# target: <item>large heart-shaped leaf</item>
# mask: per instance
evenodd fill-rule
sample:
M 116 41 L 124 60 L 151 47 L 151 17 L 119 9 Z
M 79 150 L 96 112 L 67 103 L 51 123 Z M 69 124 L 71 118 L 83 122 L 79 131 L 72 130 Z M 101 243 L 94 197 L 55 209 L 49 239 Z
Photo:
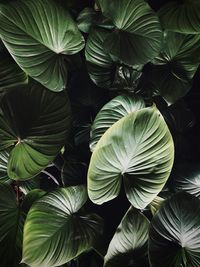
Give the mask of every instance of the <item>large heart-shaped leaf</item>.
M 162 7 L 159 11 L 159 16 L 161 20 L 161 22 L 164 28 L 167 29 L 177 32 L 194 34 L 195 33 L 200 33 L 200 4 L 199 0 L 184 0 L 182 1 L 171 1 Z
M 200 169 L 199 164 L 195 163 L 189 163 L 185 162 L 177 165 L 174 170 L 173 177 L 173 183 L 172 183 L 174 191 L 185 191 L 199 198 L 200 198 Z
M 153 60 L 154 66 L 152 67 L 151 80 L 155 87 L 159 92 L 168 102 L 173 103 L 178 99 L 182 97 L 191 89 L 192 83 L 192 79 L 196 72 L 199 65 L 200 57 L 200 35 L 186 35 L 178 33 L 170 32 L 166 32 L 164 40 L 163 49 L 159 56 Z
M 94 149 L 97 143 L 101 137 L 106 131 L 108 129 L 117 121 L 130 113 L 145 107 L 145 103 L 143 99 L 139 96 L 135 95 L 134 97 L 126 95 L 121 95 L 113 99 L 105 105 L 103 107 L 99 112 L 96 117 L 93 123 L 91 128 L 90 139 L 90 147 L 91 151 L 94 151 Z
M 158 17 L 150 7 L 146 1 L 142 0 L 109 0 L 111 1 L 103 0 L 99 0 L 98 2 L 103 13 L 107 17 L 112 21 L 115 26 L 114 28 L 106 38 L 103 44 L 105 48 L 109 54 L 114 56 L 126 64 L 130 65 L 141 64 L 145 64 L 156 56 L 160 50 L 162 38 L 162 33 Z
M 200 266 L 200 238 L 199 240 L 200 232 L 200 200 L 197 198 L 189 194 L 184 192 L 180 192 L 167 200 L 161 208 L 156 214 L 151 223 L 150 231 L 149 250 L 149 254 L 151 265 L 153 267 L 158 267 L 181 266 L 196 267 Z
M 115 62 L 111 56 L 106 52 L 103 44 L 106 38 L 110 33 L 107 30 L 103 29 L 95 28 L 90 32 L 86 45 L 85 53 L 87 64 L 88 71 L 91 79 L 92 79 L 94 83 L 101 87 L 110 87 L 112 84 L 114 80 L 115 72 L 116 69 Z
M 11 88 L 21 85 L 27 84 L 28 80 L 26 73 L 24 73 L 14 61 L 7 53 L 3 52 L 1 53 L 0 54 L 0 91 Z
M 67 11 L 53 1 L 49 0 L 31 0 L 21 1 L 19 0 L 5 5 L 1 4 L 0 7 L 0 37 L 8 50 L 21 68 L 29 75 L 51 90 L 56 91 L 60 91 L 65 88 L 67 80 L 67 69 L 66 56 L 74 54 L 80 51 L 84 46 L 84 40 L 79 31 L 76 25 Z
M 21 259 L 22 240 L 23 232 L 23 226 L 25 217 L 25 213 L 21 210 L 16 200 L 16 197 L 11 187 L 7 185 L 0 183 L 0 238 L 0 252 L 1 266 L 4 267 L 12 266 L 13 267 L 18 267 Z
M 131 266 L 144 267 L 146 262 L 148 262 L 147 255 L 148 254 L 147 247 L 148 234 L 149 222 L 147 218 L 141 213 L 132 207 L 131 206 L 125 215 L 122 220 L 116 231 L 116 232 L 109 245 L 107 253 L 105 257 L 104 266 L 107 267 L 122 267 L 120 266 L 126 267 Z
M 172 137 L 166 124 L 162 116 L 154 106 L 136 111 L 121 119 L 105 132 L 97 144 L 91 158 L 88 173 L 88 190 L 90 199 L 97 204 L 101 204 L 115 198 L 119 193 L 123 176 L 126 194 L 133 207 L 141 209 L 147 206 L 155 197 L 163 187 L 169 176 L 172 167 L 174 155 L 174 149 Z
M 37 84 L 33 84 L 26 88 L 19 88 L 8 92 L 1 100 L 0 129 L 0 153 L 5 151 L 9 146 L 11 150 L 8 162 L 8 176 L 13 179 L 20 180 L 26 180 L 36 175 L 52 161 L 59 152 L 63 145 L 65 144 L 70 124 L 70 108 L 69 101 L 65 93 L 54 93 L 47 90 Z
M 86 201 L 87 199 L 87 192 L 85 186 L 73 186 L 75 187 L 61 188 L 48 194 L 35 203 L 30 210 L 28 214 L 24 229 L 23 252 L 23 262 L 32 266 L 43 266 L 47 267 L 54 266 L 58 266 L 69 261 L 91 247 L 97 237 L 101 232 L 102 219 L 98 216 L 94 214 L 86 214 L 79 211 Z

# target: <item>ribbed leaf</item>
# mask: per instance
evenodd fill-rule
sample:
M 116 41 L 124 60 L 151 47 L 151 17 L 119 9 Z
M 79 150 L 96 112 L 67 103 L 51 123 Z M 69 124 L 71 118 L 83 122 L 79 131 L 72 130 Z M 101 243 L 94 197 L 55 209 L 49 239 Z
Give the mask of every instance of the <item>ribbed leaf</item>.
M 136 95 L 133 97 L 125 95 L 121 95 L 113 99 L 105 105 L 103 107 L 99 112 L 96 117 L 92 125 L 91 130 L 90 137 L 91 135 L 90 142 L 90 147 L 91 151 L 94 151 L 94 149 L 97 143 L 101 137 L 106 131 L 108 129 L 117 121 L 130 113 L 145 107 L 145 105 L 144 100 L 140 97 Z
M 97 12 L 92 8 L 86 8 L 82 10 L 77 18 L 77 23 L 79 30 L 83 32 L 88 33 L 95 24 L 95 20 L 97 16 Z
M 74 186 L 76 187 L 61 188 L 48 194 L 35 203 L 29 211 L 25 224 L 23 246 L 23 262 L 32 266 L 42 266 L 49 267 L 61 265 L 69 261 L 91 247 L 101 230 L 102 221 L 100 217 L 94 214 L 87 214 L 79 211 L 86 201 L 87 199 L 87 194 L 85 186 Z
M 103 45 L 110 55 L 114 56 L 126 64 L 130 65 L 141 64 L 145 64 L 156 56 L 160 50 L 162 37 L 162 33 L 158 17 L 150 7 L 144 0 L 99 0 L 98 2 L 104 15 L 110 19 L 114 23 L 115 27 L 106 38 Z
M 103 44 L 106 38 L 110 33 L 107 30 L 96 28 L 92 30 L 91 29 L 86 45 L 85 53 L 87 64 L 88 71 L 91 79 L 92 79 L 94 83 L 101 87 L 110 87 L 112 84 L 114 80 L 115 72 L 115 63 L 114 61 L 105 50 L 105 48 Z
M 174 149 L 172 137 L 166 124 L 163 118 L 159 112 L 155 107 L 150 107 L 132 113 L 121 119 L 105 132 L 99 141 L 92 155 L 88 172 L 88 190 L 90 199 L 97 204 L 101 204 L 115 198 L 119 193 L 123 175 L 126 194 L 133 207 L 141 209 L 147 206 L 155 197 L 163 187 L 170 173 L 172 167 L 174 155 Z
M 2 152 L 1 150 L 0 155 L 0 182 L 5 183 L 6 183 L 10 184 L 12 181 L 8 176 L 7 171 L 7 167 L 9 155 L 9 150 L 6 150 Z
M 39 189 L 40 187 L 40 176 L 37 176 L 29 180 L 20 182 L 20 189 L 23 193 L 24 194 L 26 195 L 31 191 L 35 189 Z
M 12 149 L 9 157 L 8 166 L 8 176 L 13 179 L 18 180 L 26 180 L 36 175 L 52 161 L 59 152 L 63 145 L 65 144 L 70 124 L 70 110 L 69 101 L 65 93 L 54 93 L 47 90 L 37 84 L 33 84 L 26 88 L 19 88 L 8 92 L 3 98 L 1 102 L 1 107 L 2 111 L 0 115 L 0 151 L 4 152 L 9 147 Z
M 175 168 L 173 176 L 173 189 L 176 191 L 185 191 L 199 198 L 200 198 L 200 169 L 199 164 L 195 163 L 189 163 L 183 162 L 185 163 L 180 164 Z
M 194 34 L 195 33 L 200 33 L 200 4 L 199 0 L 185 0 L 183 1 L 172 1 L 163 6 L 159 11 L 159 16 L 161 20 L 161 22 L 164 28 L 167 29 L 177 32 Z
M 22 239 L 23 233 L 23 226 L 25 218 L 25 214 L 20 208 L 16 200 L 16 197 L 11 187 L 0 183 L 0 252 L 1 266 L 4 267 L 12 266 L 13 267 L 18 267 L 21 260 Z
M 177 33 L 171 32 L 166 32 L 164 42 L 163 49 L 161 53 L 158 57 L 154 59 L 153 64 L 157 65 L 152 68 L 153 72 L 151 76 L 152 82 L 155 86 L 155 87 L 159 92 L 168 102 L 173 103 L 178 99 L 184 96 L 190 89 L 192 85 L 192 79 L 196 72 L 199 65 L 200 59 L 200 35 L 185 35 Z
M 67 71 L 66 56 L 74 54 L 80 51 L 84 46 L 84 40 L 69 13 L 58 4 L 50 0 L 31 0 L 21 1 L 19 0 L 5 5 L 1 4 L 0 7 L 0 37 L 8 50 L 21 68 L 29 75 L 41 83 L 50 90 L 56 91 L 60 91 L 65 88 L 67 80 Z
M 18 86 L 25 84 L 27 84 L 28 80 L 26 73 L 24 73 L 14 61 L 7 53 L 3 52 L 1 53 L 0 54 L 0 91 Z
M 132 207 L 131 206 L 125 215 L 122 220 L 116 231 L 116 232 L 109 245 L 107 253 L 105 257 L 104 266 L 107 267 L 126 267 L 130 266 L 141 267 L 147 266 L 144 264 L 148 262 L 147 255 L 148 251 L 147 250 L 148 230 L 149 226 L 149 222 L 147 218 L 141 213 Z
M 173 196 L 165 202 L 161 208 L 156 214 L 151 223 L 150 231 L 149 250 L 149 254 L 151 265 L 153 267 L 160 267 L 179 266 L 196 267 L 200 266 L 200 238 L 199 240 L 200 232 L 200 200 L 197 198 L 185 192 L 181 192 Z

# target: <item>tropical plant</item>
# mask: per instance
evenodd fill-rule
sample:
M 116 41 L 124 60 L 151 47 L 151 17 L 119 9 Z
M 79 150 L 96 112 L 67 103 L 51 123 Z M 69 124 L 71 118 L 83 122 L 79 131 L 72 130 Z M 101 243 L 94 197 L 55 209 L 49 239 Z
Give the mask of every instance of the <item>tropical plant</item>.
M 200 74 L 200 0 L 171 0 L 167 1 L 139 0 L 58 0 L 0 0 L 0 267 L 53 267 L 57 266 L 76 267 L 200 267 L 200 189 L 199 146 L 200 122 L 198 118 Z

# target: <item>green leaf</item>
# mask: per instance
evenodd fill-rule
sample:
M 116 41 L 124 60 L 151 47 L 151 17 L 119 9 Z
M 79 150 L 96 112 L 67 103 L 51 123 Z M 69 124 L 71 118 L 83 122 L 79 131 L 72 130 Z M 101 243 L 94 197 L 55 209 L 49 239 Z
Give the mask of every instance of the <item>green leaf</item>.
M 106 52 L 103 44 L 106 37 L 110 34 L 109 31 L 102 29 L 96 28 L 92 30 L 91 29 L 86 45 L 85 53 L 87 65 L 88 70 L 90 77 L 94 83 L 101 87 L 107 87 L 109 88 L 112 84 L 114 80 L 116 67 L 116 63 L 112 57 Z
M 154 216 L 156 213 L 160 208 L 164 200 L 164 199 L 158 196 L 157 195 L 149 205 L 152 215 Z
M 76 25 L 67 11 L 58 4 L 50 0 L 27 0 L 25 1 L 15 1 L 11 3 L 3 5 L 2 3 L 0 6 L 0 37 L 8 50 L 18 64 L 26 73 L 52 91 L 60 91 L 65 88 L 67 81 L 67 56 L 77 53 L 84 47 L 84 40 L 79 31 Z
M 19 67 L 14 61 L 7 53 L 3 52 L 1 53 L 0 54 L 0 91 L 7 89 L 8 89 L 23 85 L 28 83 L 28 78 L 27 76 Z
M 0 183 L 0 226 L 1 224 L 0 231 L 0 252 L 1 266 L 4 267 L 12 266 L 13 267 L 18 267 L 21 259 L 22 240 L 23 234 L 23 226 L 25 218 L 25 214 L 20 208 L 17 203 L 15 194 L 10 186 Z
M 20 189 L 23 193 L 24 194 L 26 195 L 31 191 L 35 189 L 39 189 L 40 187 L 40 175 L 37 176 L 29 180 L 20 182 Z
M 186 0 L 182 1 L 171 1 L 162 7 L 159 11 L 159 16 L 161 20 L 161 22 L 164 28 L 173 31 L 182 33 L 193 34 L 200 33 L 200 4 L 199 0 Z
M 122 267 L 120 266 L 126 267 L 131 266 L 144 267 L 148 260 L 147 257 L 147 246 L 148 234 L 149 222 L 147 218 L 141 213 L 137 210 L 132 207 L 131 206 L 123 218 L 120 224 L 117 229 L 115 234 L 110 243 L 107 253 L 105 257 L 104 266 L 107 267 Z
M 29 179 L 36 175 L 52 161 L 66 142 L 70 124 L 70 107 L 68 98 L 66 93 L 54 93 L 47 90 L 37 84 L 33 84 L 26 88 L 19 88 L 8 92 L 1 100 L 0 129 L 0 154 L 10 147 L 11 151 L 8 162 L 8 175 L 11 179 L 20 180 L 24 180 Z
M 173 164 L 174 152 L 174 147 L 172 138 L 168 128 L 162 116 L 154 106 L 136 111 L 121 119 L 105 132 L 99 141 L 92 155 L 88 172 L 88 190 L 90 199 L 97 204 L 101 204 L 115 198 L 119 193 L 123 177 L 126 194 L 128 199 L 135 208 L 142 209 L 148 205 L 162 189 L 169 176 Z
M 199 164 L 195 163 L 190 163 L 184 162 L 184 163 L 177 165 L 175 168 L 173 176 L 173 188 L 176 192 L 181 191 L 185 191 L 199 198 L 200 198 L 200 169 Z
M 103 45 L 110 55 L 114 56 L 124 63 L 130 65 L 140 64 L 144 64 L 148 62 L 152 59 L 159 53 L 161 46 L 162 36 L 162 32 L 159 20 L 156 14 L 144 0 L 114 0 L 110 1 L 104 0 L 98 0 L 99 4 L 101 8 L 103 15 L 109 18 L 114 23 L 115 27 L 105 39 Z
M 196 267 L 200 266 L 200 238 L 199 240 L 200 232 L 200 200 L 193 196 L 189 194 L 184 192 L 180 192 L 167 200 L 161 208 L 156 214 L 151 223 L 150 231 L 149 236 L 150 236 L 149 243 L 149 256 L 152 267 L 157 267 L 181 266 Z
M 191 89 L 192 83 L 192 79 L 196 72 L 199 65 L 200 59 L 200 35 L 185 35 L 178 33 L 170 32 L 166 32 L 164 40 L 163 49 L 158 57 L 153 60 L 154 67 L 153 65 L 151 76 L 151 80 L 155 87 L 159 92 L 159 93 L 168 103 L 173 103 L 177 100 L 182 97 Z
M 9 155 L 9 151 L 7 150 L 6 150 L 2 152 L 1 150 L 0 155 L 0 182 L 9 184 L 13 181 L 8 177 L 7 170 L 7 166 Z
M 85 32 L 83 33 L 88 33 L 92 27 L 93 25 L 94 27 L 97 15 L 97 12 L 92 8 L 86 7 L 80 12 L 77 18 L 77 25 L 80 31 Z
M 96 117 L 93 123 L 91 128 L 90 139 L 90 148 L 93 152 L 96 145 L 101 137 L 106 131 L 108 129 L 116 122 L 120 119 L 129 114 L 137 110 L 141 109 L 145 107 L 145 103 L 143 99 L 139 96 L 135 95 L 134 97 L 126 95 L 122 95 L 116 97 L 109 102 L 105 105 L 103 107 L 99 112 Z
M 25 197 L 23 201 L 22 206 L 23 211 L 27 214 L 34 202 L 38 200 L 46 194 L 46 192 L 40 189 L 33 189 L 35 190 L 31 190 Z
M 28 214 L 24 229 L 23 252 L 23 258 L 22 262 L 32 266 L 43 266 L 48 267 L 61 265 L 69 261 L 91 247 L 97 237 L 101 232 L 101 227 L 102 221 L 100 217 L 94 214 L 87 214 L 80 211 L 81 208 L 87 200 L 87 194 L 85 186 L 73 186 L 75 187 L 61 188 L 44 196 L 33 205 Z

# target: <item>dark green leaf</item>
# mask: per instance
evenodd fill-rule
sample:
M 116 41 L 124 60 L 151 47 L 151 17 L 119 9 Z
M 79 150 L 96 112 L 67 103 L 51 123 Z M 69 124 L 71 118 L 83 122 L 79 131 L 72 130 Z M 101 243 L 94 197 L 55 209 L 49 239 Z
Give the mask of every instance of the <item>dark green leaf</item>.
M 148 205 L 162 189 L 169 176 L 173 164 L 174 152 L 173 140 L 166 124 L 163 118 L 159 112 L 154 106 L 136 111 L 121 119 L 108 129 L 98 142 L 92 155 L 88 172 L 88 190 L 90 199 L 97 204 L 101 204 L 115 198 L 119 193 L 123 175 L 126 194 L 132 205 L 136 208 L 142 209 Z
M 93 26 L 95 25 L 95 20 L 97 16 L 97 12 L 92 8 L 86 8 L 82 10 L 79 15 L 77 19 L 77 23 L 79 30 L 83 32 L 88 33 L 92 27 Z
M 199 240 L 200 232 L 200 200 L 197 198 L 185 192 L 181 192 L 173 196 L 167 200 L 161 208 L 156 214 L 151 223 L 150 231 L 149 250 L 149 256 L 152 267 L 164 267 L 175 266 L 200 267 L 200 238 Z
M 159 11 L 159 16 L 161 20 L 161 22 L 164 28 L 167 29 L 177 32 L 193 34 L 196 33 L 200 33 L 200 4 L 199 0 L 185 0 L 183 1 L 171 1 L 162 7 Z
M 0 6 L 0 36 L 6 47 L 20 67 L 29 75 L 49 89 L 53 91 L 60 91 L 65 88 L 67 80 L 67 56 L 79 52 L 84 46 L 84 40 L 79 31 L 76 25 L 67 11 L 59 5 L 50 0 L 28 0 L 24 1 L 15 1 L 11 3 L 3 5 L 2 3 Z
M 18 267 L 21 260 L 22 239 L 23 233 L 23 226 L 25 217 L 25 213 L 21 211 L 16 200 L 16 197 L 11 187 L 7 185 L 0 183 L 0 251 L 1 267 Z
M 25 197 L 23 201 L 22 206 L 23 211 L 27 214 L 34 202 L 38 200 L 46 194 L 46 192 L 40 189 L 35 189 L 31 191 L 25 196 Z
M 115 26 L 115 27 L 106 38 L 103 43 L 103 45 L 110 55 L 115 57 L 124 63 L 130 65 L 140 64 L 144 64 L 151 60 L 159 53 L 161 45 L 162 37 L 162 33 L 158 17 L 146 2 L 142 0 L 114 0 L 110 1 L 104 0 L 98 0 L 99 4 L 103 14 L 111 20 Z
M 155 85 L 156 90 L 158 90 L 160 95 L 169 103 L 174 103 L 178 99 L 182 97 L 191 89 L 192 83 L 192 79 L 196 72 L 200 61 L 200 35 L 185 35 L 178 33 L 171 32 L 167 32 L 165 35 L 164 43 L 162 52 L 158 57 L 153 60 L 154 65 L 152 69 L 151 79 L 153 84 Z
M 19 67 L 14 61 L 7 53 L 3 52 L 0 55 L 0 91 L 5 90 L 3 89 L 8 89 L 22 85 L 27 84 L 28 80 L 28 78 L 27 76 Z
M 29 88 L 19 88 L 8 92 L 3 98 L 1 102 L 1 107 L 2 111 L 0 115 L 0 151 L 4 152 L 9 147 L 12 149 L 9 157 L 8 166 L 8 176 L 13 179 L 18 180 L 25 180 L 31 178 L 36 175 L 50 163 L 55 157 L 63 146 L 65 144 L 70 125 L 70 108 L 69 101 L 65 93 L 54 93 L 47 90 L 37 84 L 29 85 Z
M 126 267 L 130 266 L 134 267 L 144 267 L 148 261 L 147 256 L 147 246 L 148 234 L 149 222 L 145 216 L 141 213 L 132 207 L 131 206 L 123 218 L 120 224 L 117 229 L 115 234 L 110 243 L 107 253 L 105 257 L 104 266 L 107 267 Z
M 39 189 L 40 187 L 40 176 L 37 176 L 29 180 L 20 182 L 20 190 L 26 195 L 31 191 L 35 189 Z
M 61 188 L 44 196 L 33 205 L 28 214 L 24 229 L 23 252 L 23 262 L 32 266 L 42 266 L 49 267 L 61 265 L 69 261 L 88 249 L 92 246 L 97 236 L 101 233 L 102 219 L 95 214 L 87 214 L 79 211 L 86 201 L 87 199 L 87 194 L 85 186 L 74 186 L 76 187 Z
M 109 56 L 108 52 L 105 51 L 105 48 L 103 44 L 107 36 L 110 34 L 109 31 L 103 29 L 95 28 L 90 33 L 86 44 L 85 57 L 86 55 L 87 66 L 90 77 L 94 83 L 101 87 L 110 87 L 112 84 L 114 80 L 116 65 L 115 61 Z
M 103 107 L 99 112 L 96 117 L 93 123 L 91 128 L 90 139 L 90 147 L 91 151 L 94 151 L 94 149 L 97 143 L 101 137 L 106 131 L 108 129 L 116 122 L 120 119 L 129 114 L 137 110 L 144 108 L 145 106 L 144 100 L 140 97 L 136 95 L 134 96 L 121 95 L 113 99 L 105 105 Z

